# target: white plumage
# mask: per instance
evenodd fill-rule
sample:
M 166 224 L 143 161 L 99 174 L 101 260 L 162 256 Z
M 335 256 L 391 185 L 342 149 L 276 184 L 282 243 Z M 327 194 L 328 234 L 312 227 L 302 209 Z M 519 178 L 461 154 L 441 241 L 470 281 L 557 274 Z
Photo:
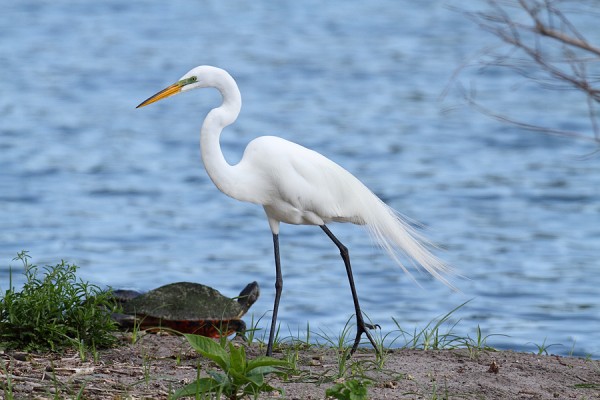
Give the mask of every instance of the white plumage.
M 233 78 L 224 70 L 209 66 L 199 66 L 186 73 L 179 81 L 141 103 L 138 108 L 178 93 L 197 88 L 213 87 L 219 90 L 223 98 L 223 103 L 209 112 L 202 126 L 200 139 L 203 162 L 210 178 L 222 192 L 238 200 L 262 205 L 267 215 L 274 241 L 276 268 L 276 295 L 267 354 L 271 354 L 278 307 L 282 284 L 280 266 L 278 236 L 280 223 L 312 225 L 320 226 L 340 250 L 347 272 L 354 300 L 357 322 L 357 334 L 352 352 L 357 348 L 362 332 L 375 344 L 368 330 L 371 326 L 364 323 L 355 289 L 347 250 L 325 225 L 330 222 L 347 222 L 366 226 L 376 242 L 387 251 L 395 262 L 408 272 L 401 259 L 405 256 L 439 280 L 448 284 L 444 274 L 450 271 L 449 267 L 441 261 L 426 248 L 431 246 L 396 212 L 384 203 L 359 180 L 343 168 L 319 153 L 278 137 L 270 136 L 258 137 L 249 143 L 240 162 L 235 165 L 228 165 L 220 148 L 219 138 L 223 129 L 235 121 L 241 109 L 241 95 Z

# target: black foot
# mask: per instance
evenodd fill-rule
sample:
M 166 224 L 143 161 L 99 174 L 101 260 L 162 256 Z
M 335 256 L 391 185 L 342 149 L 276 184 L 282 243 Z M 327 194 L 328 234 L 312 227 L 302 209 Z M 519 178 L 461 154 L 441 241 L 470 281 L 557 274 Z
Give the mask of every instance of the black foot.
M 367 337 L 377 353 L 379 354 L 380 352 L 379 348 L 373 338 L 369 330 L 378 328 L 380 330 L 380 326 L 376 324 L 374 325 L 365 323 L 362 318 L 357 318 L 357 332 L 353 347 L 352 348 L 348 357 L 352 356 L 352 354 L 357 350 L 363 332 Z

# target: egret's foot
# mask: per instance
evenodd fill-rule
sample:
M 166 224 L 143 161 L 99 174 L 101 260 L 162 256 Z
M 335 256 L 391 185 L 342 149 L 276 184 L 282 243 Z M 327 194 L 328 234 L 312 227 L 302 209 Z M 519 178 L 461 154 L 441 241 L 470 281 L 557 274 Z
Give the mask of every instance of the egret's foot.
M 357 332 L 354 344 L 348 356 L 349 359 L 352 355 L 357 349 L 363 332 L 367 337 L 377 353 L 379 354 L 380 352 L 379 348 L 369 331 L 371 329 L 376 329 L 376 328 L 380 329 L 380 326 L 377 324 L 368 324 L 363 321 L 361 317 L 357 321 Z

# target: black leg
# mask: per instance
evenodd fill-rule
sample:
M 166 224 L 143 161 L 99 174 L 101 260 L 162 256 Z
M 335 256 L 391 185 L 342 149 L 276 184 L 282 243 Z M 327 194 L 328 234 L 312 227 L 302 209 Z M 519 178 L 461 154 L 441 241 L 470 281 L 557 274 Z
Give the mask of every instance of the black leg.
M 270 332 L 266 356 L 272 356 L 273 345 L 275 334 L 277 319 L 278 309 L 283 285 L 283 281 L 282 276 L 280 262 L 278 234 L 273 234 L 274 253 L 275 259 L 276 272 L 275 291 L 276 289 Z
M 350 261 L 348 249 L 341 243 L 325 225 L 321 225 L 322 230 L 326 233 L 329 238 L 335 243 L 339 250 L 345 265 L 351 290 L 353 298 L 355 309 L 357 324 L 357 332 L 354 344 L 351 350 L 350 355 L 354 353 L 359 345 L 361 336 L 364 333 L 372 344 L 376 351 L 379 351 L 377 346 L 368 329 L 372 329 L 373 325 L 365 324 L 362 314 L 358 298 L 355 287 Z

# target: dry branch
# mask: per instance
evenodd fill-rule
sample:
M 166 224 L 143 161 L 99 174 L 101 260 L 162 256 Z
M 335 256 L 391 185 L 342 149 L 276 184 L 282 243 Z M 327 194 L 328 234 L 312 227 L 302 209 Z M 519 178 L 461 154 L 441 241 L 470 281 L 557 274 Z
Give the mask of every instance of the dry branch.
M 480 104 L 464 90 L 463 94 L 468 104 L 487 115 L 501 121 L 511 123 L 521 128 L 574 138 L 592 140 L 600 144 L 600 125 L 596 108 L 600 102 L 600 78 L 597 71 L 600 64 L 600 48 L 589 42 L 564 11 L 569 3 L 584 7 L 585 1 L 575 2 L 571 0 L 517 0 L 511 1 L 487 0 L 488 10 L 464 13 L 482 29 L 499 38 L 504 46 L 485 49 L 478 55 L 477 66 L 485 68 L 494 67 L 509 68 L 531 81 L 536 82 L 546 89 L 556 90 L 575 89 L 584 95 L 590 121 L 590 132 L 570 132 L 515 120 L 507 116 L 497 114 Z M 581 8 L 577 11 L 569 8 L 569 15 L 581 15 L 586 12 Z

